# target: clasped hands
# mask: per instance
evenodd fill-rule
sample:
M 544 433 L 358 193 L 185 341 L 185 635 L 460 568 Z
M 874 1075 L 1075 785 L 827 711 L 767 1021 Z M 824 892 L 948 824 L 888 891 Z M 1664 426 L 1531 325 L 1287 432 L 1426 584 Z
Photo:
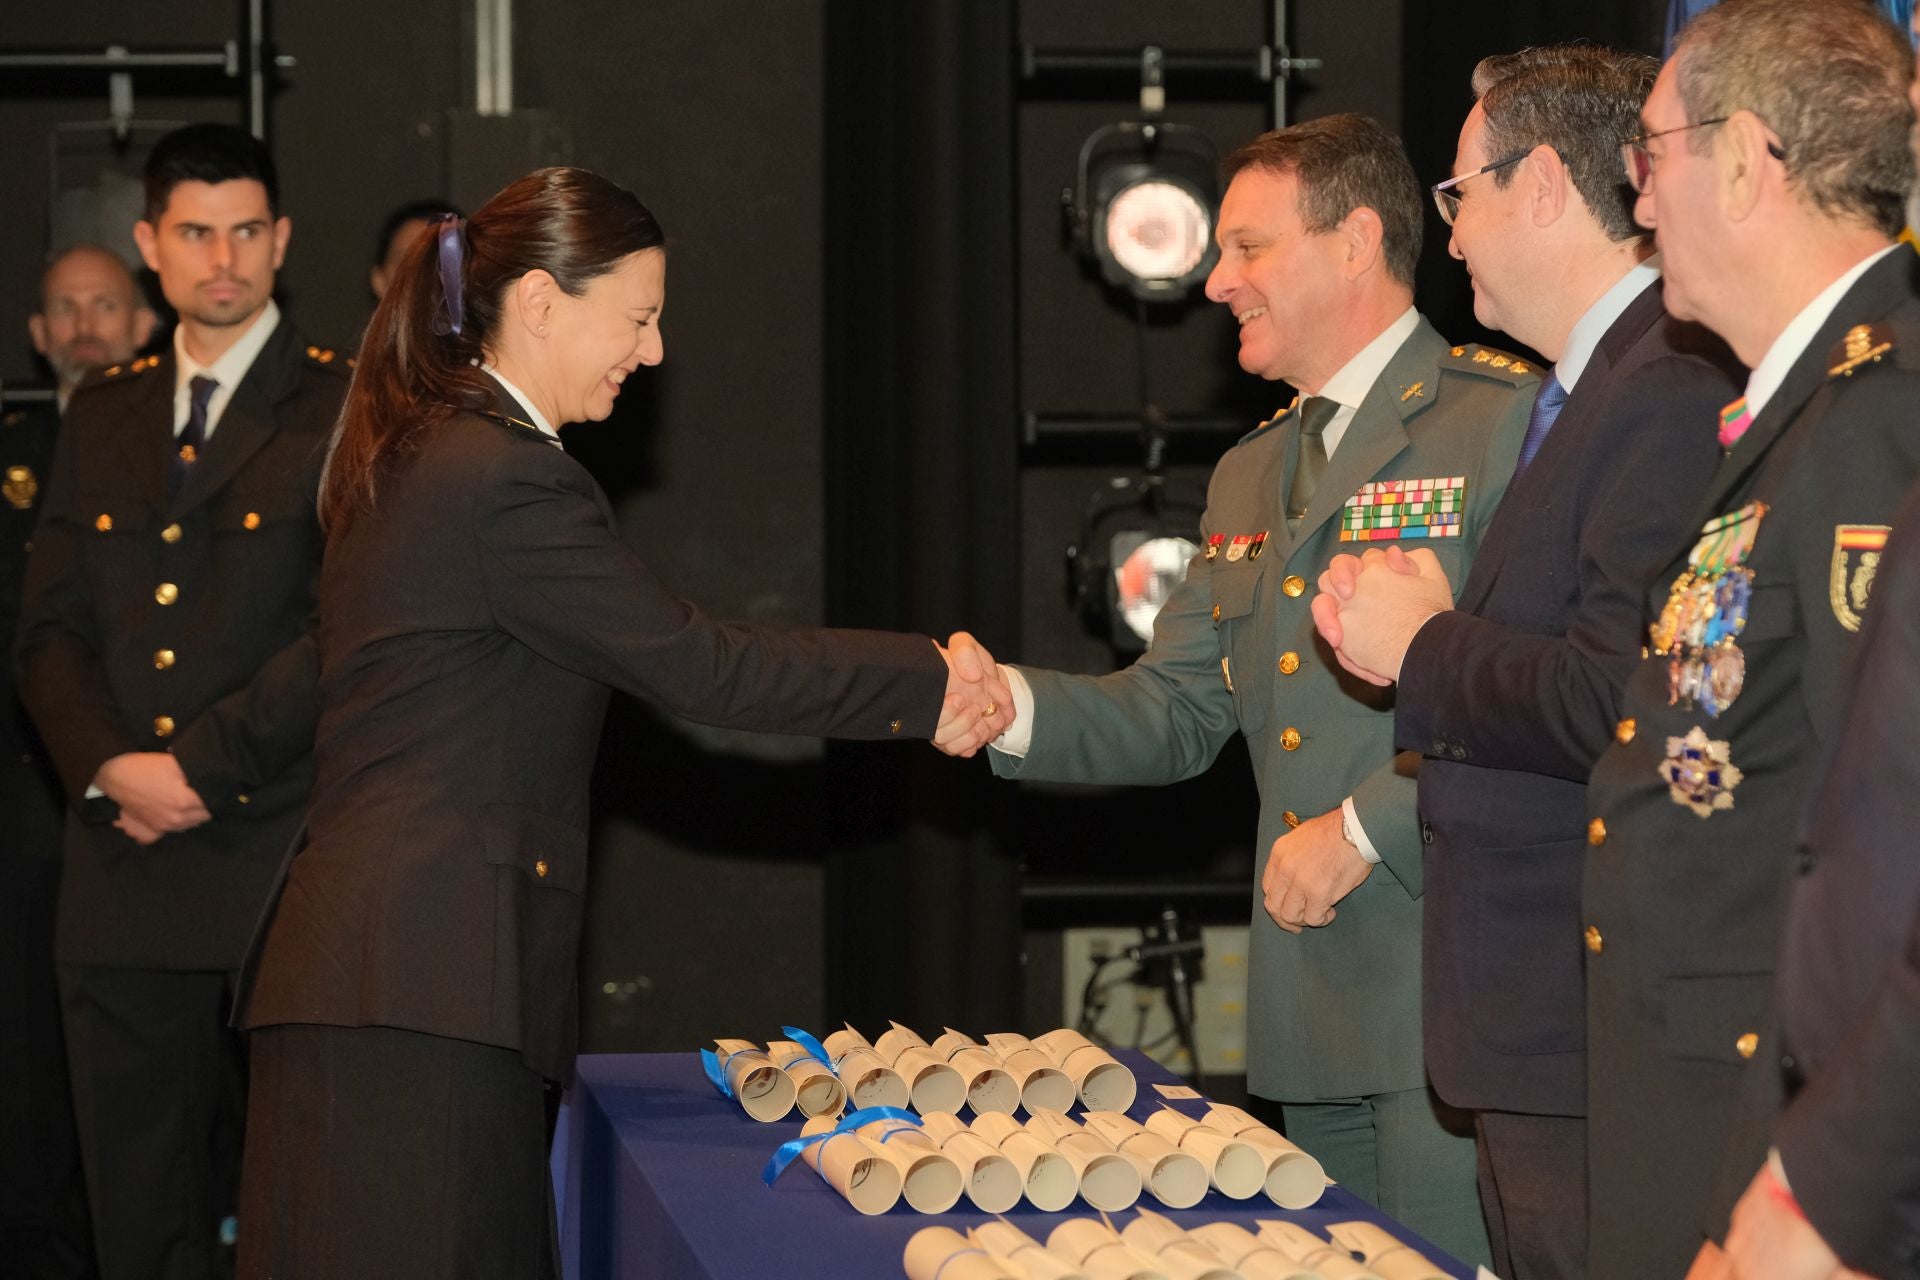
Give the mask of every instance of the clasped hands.
M 1015 714 L 1013 693 L 990 654 L 968 632 L 955 632 L 944 647 L 935 643 L 949 668 L 949 680 L 933 744 L 948 755 L 969 758 L 1012 725 Z
M 208 821 L 211 815 L 174 757 L 168 752 L 128 752 L 108 759 L 98 769 L 92 783 L 120 808 L 113 825 L 142 846 L 153 844 L 164 835 L 184 831 Z
M 1310 607 L 1317 628 L 1344 669 L 1369 682 L 1383 687 L 1397 682 L 1406 653 L 1416 632 L 1430 617 L 1453 608 L 1452 588 L 1435 554 L 1424 547 L 1407 553 L 1396 544 L 1385 550 L 1371 549 L 1360 556 L 1336 555 L 1318 581 L 1320 593 Z

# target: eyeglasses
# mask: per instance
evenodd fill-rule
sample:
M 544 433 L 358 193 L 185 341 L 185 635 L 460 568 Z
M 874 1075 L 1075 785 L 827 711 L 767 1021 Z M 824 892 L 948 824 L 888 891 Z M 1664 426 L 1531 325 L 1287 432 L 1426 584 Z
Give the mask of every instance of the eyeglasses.
M 1491 163 L 1470 173 L 1452 178 L 1432 186 L 1431 192 L 1442 221 L 1449 227 L 1453 225 L 1459 210 L 1461 201 L 1458 193 L 1455 189 L 1468 180 L 1503 168 L 1518 162 L 1531 153 L 1530 149 Z
M 1646 143 L 1653 139 L 1691 130 L 1725 123 L 1732 117 L 1722 116 L 1699 121 L 1665 130 L 1639 133 L 1622 143 L 1621 154 L 1627 182 L 1638 195 L 1644 196 L 1650 193 L 1653 181 L 1654 157 Z M 1777 160 L 1785 161 L 1786 156 L 1783 146 L 1769 139 L 1766 150 Z

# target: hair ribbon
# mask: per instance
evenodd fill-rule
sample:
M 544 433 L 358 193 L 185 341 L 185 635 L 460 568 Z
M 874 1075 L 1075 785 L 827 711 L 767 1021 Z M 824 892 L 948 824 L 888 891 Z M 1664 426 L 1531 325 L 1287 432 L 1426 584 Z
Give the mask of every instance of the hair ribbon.
M 463 273 L 466 251 L 463 233 L 464 221 L 456 215 L 449 213 L 440 217 L 437 238 L 437 254 L 443 293 L 442 305 L 447 332 L 453 335 L 461 335 L 464 320 Z

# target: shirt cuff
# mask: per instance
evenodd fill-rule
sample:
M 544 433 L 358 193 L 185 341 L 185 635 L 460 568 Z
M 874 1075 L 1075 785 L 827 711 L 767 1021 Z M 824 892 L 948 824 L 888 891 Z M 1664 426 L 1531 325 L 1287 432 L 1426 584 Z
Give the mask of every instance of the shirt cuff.
M 1023 758 L 1029 752 L 1032 738 L 1032 720 L 1034 713 L 1034 697 L 1030 686 L 1017 667 L 1002 664 L 999 668 L 1012 693 L 1015 715 L 1013 722 L 1001 735 L 989 744 L 990 748 L 1008 756 Z
M 1342 811 L 1345 823 L 1345 828 L 1360 855 L 1365 862 L 1377 865 L 1382 861 L 1381 856 L 1367 835 L 1359 819 L 1353 798 L 1350 796 L 1342 801 Z

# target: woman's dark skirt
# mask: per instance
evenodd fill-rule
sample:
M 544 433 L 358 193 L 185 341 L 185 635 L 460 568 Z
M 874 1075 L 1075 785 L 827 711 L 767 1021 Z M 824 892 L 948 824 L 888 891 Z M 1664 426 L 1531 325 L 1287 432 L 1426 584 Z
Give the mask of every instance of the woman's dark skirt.
M 389 1276 L 423 1280 L 557 1280 L 543 1082 L 513 1050 L 391 1028 L 284 1025 L 252 1032 L 249 1116 L 243 1169 L 238 1274 L 241 1280 L 363 1280 Z

